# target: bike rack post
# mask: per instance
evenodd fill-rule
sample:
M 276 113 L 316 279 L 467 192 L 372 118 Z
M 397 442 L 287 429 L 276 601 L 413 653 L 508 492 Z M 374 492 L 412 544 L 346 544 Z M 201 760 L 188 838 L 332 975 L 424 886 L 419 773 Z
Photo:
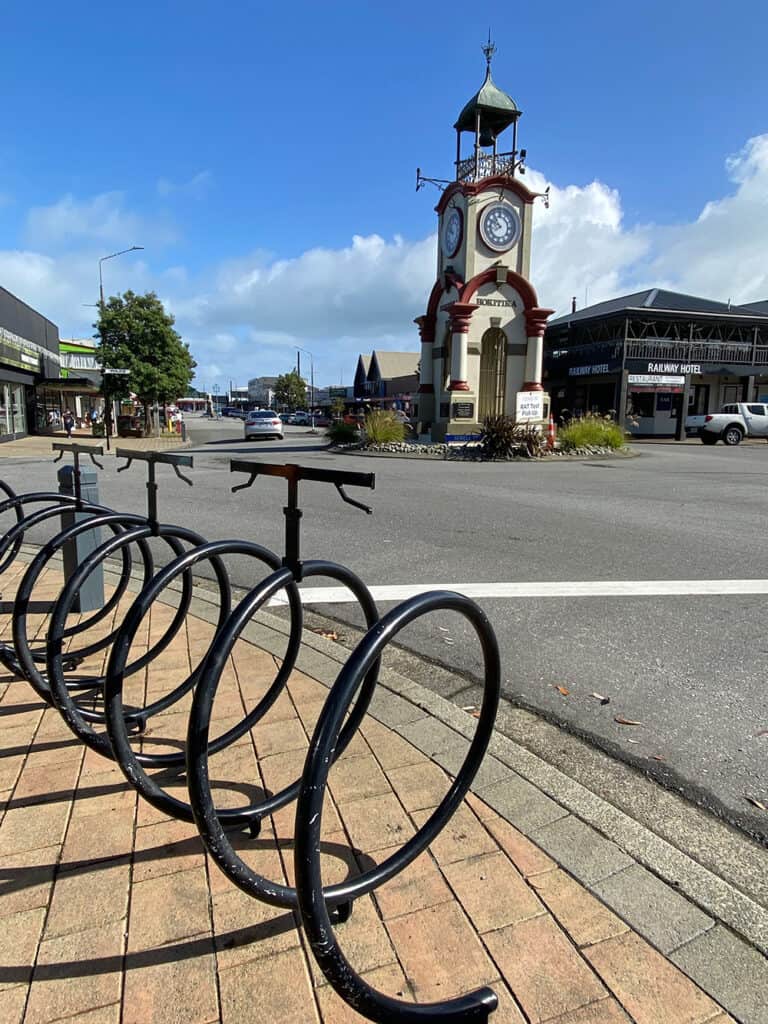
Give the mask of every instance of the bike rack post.
M 91 517 L 79 510 L 84 502 L 99 505 L 97 474 L 93 468 L 81 469 L 80 456 L 87 453 L 95 467 L 104 468 L 96 459 L 95 455 L 103 455 L 103 447 L 73 443 L 57 443 L 52 443 L 52 450 L 60 452 L 55 462 L 60 461 L 66 452 L 73 455 L 73 464 L 62 466 L 57 473 L 60 494 L 76 497 L 75 509 L 62 515 L 62 530 Z M 95 529 L 81 533 L 65 545 L 62 551 L 65 581 L 71 578 L 78 566 L 101 542 L 101 530 Z M 97 610 L 104 606 L 104 580 L 101 566 L 85 582 L 78 594 L 72 610 L 79 613 Z

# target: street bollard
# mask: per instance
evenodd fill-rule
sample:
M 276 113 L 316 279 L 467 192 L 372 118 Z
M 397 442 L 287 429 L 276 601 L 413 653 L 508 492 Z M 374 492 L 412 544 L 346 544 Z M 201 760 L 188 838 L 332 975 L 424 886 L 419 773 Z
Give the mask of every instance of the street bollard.
M 86 531 L 67 543 L 63 550 L 64 578 L 66 582 L 75 572 L 80 563 L 101 543 L 101 529 Z M 87 612 L 96 610 L 104 606 L 104 587 L 103 568 L 101 562 L 94 572 L 86 579 L 72 608 L 76 612 Z M 95 504 L 99 503 L 97 475 L 94 470 L 80 468 L 80 487 L 82 501 Z M 63 466 L 57 473 L 59 484 L 59 493 L 70 496 L 75 496 L 75 471 L 73 466 Z M 66 529 L 78 522 L 91 518 L 89 513 L 65 512 L 62 517 L 62 529 Z

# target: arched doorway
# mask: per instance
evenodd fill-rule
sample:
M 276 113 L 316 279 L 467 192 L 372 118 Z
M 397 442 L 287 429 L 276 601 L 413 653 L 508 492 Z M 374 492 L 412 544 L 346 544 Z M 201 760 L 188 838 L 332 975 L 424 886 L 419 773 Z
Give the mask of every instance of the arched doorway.
M 503 415 L 505 405 L 506 357 L 506 334 L 499 328 L 490 328 L 482 335 L 478 404 L 478 418 L 481 423 L 486 416 Z

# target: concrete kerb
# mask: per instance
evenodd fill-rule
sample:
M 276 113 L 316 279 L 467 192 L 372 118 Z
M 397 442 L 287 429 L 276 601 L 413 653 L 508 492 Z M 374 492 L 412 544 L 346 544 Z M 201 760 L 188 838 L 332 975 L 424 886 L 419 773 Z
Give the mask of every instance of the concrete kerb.
M 768 989 L 768 909 L 627 814 L 518 743 L 496 731 L 490 744 L 489 755 L 471 790 L 545 851 L 566 871 L 658 949 L 686 970 L 686 951 L 706 935 L 706 949 L 743 965 L 738 994 L 727 974 L 702 972 L 700 961 L 692 957 L 690 976 L 722 1005 L 746 1021 L 762 1019 L 742 1012 L 744 986 L 759 992 Z M 471 713 L 385 665 L 369 714 L 448 770 L 457 770 L 476 725 Z M 298 669 L 330 688 L 350 651 L 327 637 L 305 630 Z M 288 627 L 286 619 L 261 611 L 258 622 L 248 624 L 242 638 L 280 658 L 285 649 Z M 212 624 L 218 619 L 216 594 L 196 586 L 191 613 Z M 19 556 L 29 558 L 37 548 L 25 545 Z M 137 575 L 128 584 L 132 592 L 141 589 Z M 647 900 L 638 895 L 639 878 L 647 891 Z M 167 604 L 176 605 L 176 595 L 167 593 Z M 106 577 L 116 582 L 118 575 L 107 568 Z

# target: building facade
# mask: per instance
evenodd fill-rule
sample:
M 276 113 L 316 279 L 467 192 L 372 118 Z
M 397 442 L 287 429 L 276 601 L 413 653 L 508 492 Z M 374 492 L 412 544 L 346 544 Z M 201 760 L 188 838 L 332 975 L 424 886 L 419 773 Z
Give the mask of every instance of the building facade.
M 416 414 L 420 433 L 431 433 L 433 438 L 477 432 L 486 416 L 505 414 L 517 419 L 545 419 L 549 411 L 542 383 L 543 334 L 551 310 L 542 308 L 529 278 L 533 203 L 539 197 L 523 184 L 525 150 L 517 148 L 517 124 L 521 113 L 513 99 L 496 86 L 490 73 L 494 46 L 486 46 L 486 78 L 480 90 L 463 108 L 454 126 L 456 133 L 455 179 L 448 183 L 436 208 L 438 216 L 438 246 L 437 277 L 424 315 L 417 318 L 421 339 L 420 382 Z M 470 154 L 462 157 L 462 138 L 470 132 L 474 143 Z
M 374 350 L 370 356 L 359 355 L 354 380 L 354 399 L 379 407 L 400 408 L 410 414 L 419 389 L 419 354 L 415 352 L 407 352 Z
M 36 385 L 46 379 L 58 379 L 60 366 L 58 327 L 4 288 L 0 287 L 0 441 L 12 440 L 36 431 L 37 423 Z
M 273 407 L 274 397 L 274 389 L 278 378 L 275 376 L 265 376 L 256 378 L 250 379 L 247 386 L 247 399 L 250 406 L 258 408 L 260 407 L 269 408 Z
M 548 325 L 545 338 L 544 380 L 550 393 L 555 417 L 579 416 L 591 412 L 614 416 L 630 433 L 639 436 L 684 437 L 685 416 L 716 411 L 722 404 L 738 401 L 768 401 L 768 301 L 739 306 L 654 288 L 603 302 L 557 318 Z

